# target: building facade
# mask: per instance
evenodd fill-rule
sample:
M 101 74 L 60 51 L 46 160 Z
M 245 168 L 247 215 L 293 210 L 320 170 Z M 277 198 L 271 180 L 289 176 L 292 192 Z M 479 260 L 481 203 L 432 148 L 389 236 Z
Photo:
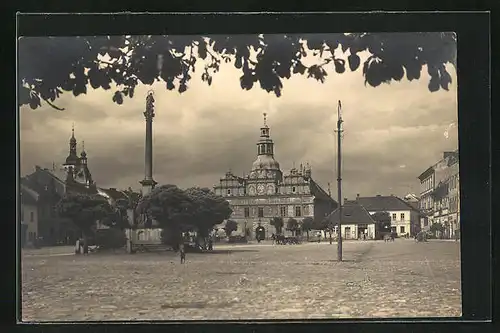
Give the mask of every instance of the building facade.
M 35 241 L 39 235 L 38 226 L 38 204 L 39 194 L 33 190 L 21 184 L 20 199 L 21 208 L 20 213 L 20 241 L 22 247 L 29 246 L 33 246 L 35 243 Z
M 347 240 L 352 239 L 376 239 L 377 236 L 376 223 L 372 218 L 370 213 L 357 201 L 351 201 L 345 200 L 342 209 L 342 219 L 341 224 L 342 234 L 342 238 Z M 338 231 L 339 215 L 339 210 L 338 208 L 328 216 L 328 221 L 330 224 L 335 226 L 334 231 L 336 235 Z
M 440 223 L 443 227 L 443 237 L 450 238 L 459 235 L 460 229 L 460 216 L 459 163 L 459 154 L 457 149 L 456 151 L 443 153 L 443 158 L 427 169 L 418 177 L 421 184 L 421 200 L 420 204 L 422 213 L 421 222 L 423 230 L 429 230 L 432 223 Z
M 396 232 L 398 236 L 404 236 L 408 234 L 412 236 L 416 235 L 420 230 L 419 211 L 413 207 L 410 203 L 398 197 L 392 195 L 386 196 L 378 195 L 374 197 L 360 197 L 358 193 L 356 201 L 360 204 L 372 215 L 378 212 L 388 212 L 391 218 L 391 231 Z
M 272 217 L 282 217 L 286 224 L 287 218 L 293 218 L 300 222 L 306 217 L 311 217 L 316 220 L 323 219 L 339 205 L 313 180 L 311 167 L 301 165 L 299 169 L 292 168 L 288 174 L 283 173 L 278 162 L 274 159 L 274 143 L 270 136 L 270 129 L 266 122 L 266 117 L 264 113 L 264 125 L 260 129 L 260 138 L 257 144 L 257 158 L 253 163 L 249 174 L 242 177 L 234 175 L 231 171 L 227 172 L 218 185 L 214 186 L 214 193 L 223 196 L 229 203 L 234 212 L 230 218 L 238 223 L 238 229 L 236 233 L 244 234 L 249 232 L 253 237 L 256 228 L 260 223 L 266 230 L 266 237 L 276 232 L 275 228 L 269 224 Z
M 89 169 L 87 153 L 83 147 L 79 157 L 77 153 L 77 142 L 73 128 L 69 143 L 69 152 L 67 157 L 62 165 L 57 165 L 53 163 L 52 168 L 43 168 L 39 166 L 35 166 L 35 171 L 21 178 L 21 185 L 32 190 L 39 195 L 36 205 L 38 227 L 37 236 L 41 245 L 73 244 L 81 233 L 71 221 L 65 218 L 60 217 L 56 209 L 56 205 L 67 192 L 97 194 L 97 188 Z

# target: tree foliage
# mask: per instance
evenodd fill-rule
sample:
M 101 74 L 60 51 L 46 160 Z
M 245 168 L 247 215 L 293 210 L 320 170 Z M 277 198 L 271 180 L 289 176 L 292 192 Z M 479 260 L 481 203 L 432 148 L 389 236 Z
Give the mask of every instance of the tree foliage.
M 302 220 L 301 227 L 302 231 L 307 233 L 307 239 L 309 239 L 309 231 L 311 231 L 313 229 L 314 225 L 314 219 L 311 217 L 306 217 Z
M 383 232 L 385 231 L 387 232 L 391 230 L 391 217 L 389 213 L 384 211 L 382 212 L 377 212 L 371 215 L 372 219 L 376 222 L 376 227 L 379 232 Z
M 105 198 L 98 195 L 92 195 L 80 193 L 68 193 L 63 196 L 56 206 L 60 216 L 70 219 L 77 227 L 81 229 L 84 234 L 91 235 L 93 232 L 93 228 L 98 220 L 107 220 L 108 217 L 113 215 L 114 211 Z
M 109 225 L 114 220 L 110 217 L 113 217 L 115 212 L 106 199 L 99 195 L 94 195 L 79 193 L 69 193 L 64 195 L 58 203 L 56 207 L 60 216 L 70 219 L 82 232 L 84 239 L 84 253 L 88 253 L 88 238 L 94 236 L 96 228 L 96 222 L 100 220 Z
M 163 185 L 157 187 L 148 194 L 141 198 L 136 209 L 137 213 L 142 214 L 146 214 L 159 222 L 161 227 L 169 230 L 170 234 L 179 236 L 181 232 L 190 231 L 196 231 L 203 237 L 208 236 L 210 230 L 217 224 L 228 218 L 232 213 L 229 203 L 223 198 L 216 195 L 207 188 L 199 188 L 195 187 L 185 190 L 181 189 L 174 185 Z
M 281 234 L 282 233 L 282 229 L 284 225 L 284 221 L 282 217 L 273 217 L 270 221 L 270 225 L 274 226 L 277 234 Z
M 435 236 L 437 232 L 444 232 L 444 226 L 440 223 L 432 223 L 429 229 Z
M 224 231 L 226 232 L 227 237 L 230 237 L 233 232 L 237 230 L 238 226 L 237 222 L 236 222 L 233 220 L 228 220 L 225 225 L 224 227 Z
M 192 201 L 193 205 L 193 218 L 190 223 L 195 226 L 202 237 L 207 237 L 210 230 L 212 230 L 214 226 L 229 218 L 233 212 L 228 201 L 221 196 L 217 195 L 208 188 L 191 187 L 185 191 Z
M 337 33 L 332 34 L 288 35 L 271 34 L 228 36 L 124 36 L 21 38 L 18 43 L 19 57 L 19 103 L 35 109 L 44 101 L 56 109 L 63 110 L 52 103 L 65 91 L 72 92 L 74 96 L 87 93 L 89 89 L 102 88 L 109 91 L 114 83 L 118 88 L 110 93 L 113 103 L 122 104 L 125 97 L 133 97 L 136 86 L 140 83 L 150 85 L 157 81 L 164 82 L 166 89 L 184 93 L 194 75 L 199 75 L 201 80 L 211 85 L 215 74 L 221 69 L 221 63 L 231 63 L 241 72 L 240 85 L 242 89 L 249 90 L 257 86 L 280 97 L 284 80 L 294 75 L 302 75 L 323 83 L 328 75 L 327 69 L 334 69 L 339 75 L 348 70 L 361 70 L 366 84 L 376 87 L 383 83 L 402 80 L 405 76 L 409 80 L 420 79 L 424 64 L 430 76 L 428 87 L 430 91 L 448 88 L 452 78 L 445 67 L 448 62 L 456 66 L 456 35 L 452 33 L 359 33 L 345 34 Z M 196 73 L 195 63 L 201 59 L 205 64 L 202 73 Z M 303 59 L 311 55 L 315 58 L 314 63 L 306 65 Z M 359 54 L 364 51 L 368 51 L 369 57 L 362 63 Z M 335 52 L 338 48 L 343 52 Z
M 287 221 L 287 230 L 291 231 L 295 236 L 296 233 L 299 229 L 299 224 L 297 220 L 293 218 L 289 218 Z

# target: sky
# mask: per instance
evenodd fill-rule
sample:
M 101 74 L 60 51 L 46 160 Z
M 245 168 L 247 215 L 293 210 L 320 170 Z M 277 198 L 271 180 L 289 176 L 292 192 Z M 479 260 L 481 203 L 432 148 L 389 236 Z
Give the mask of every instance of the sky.
M 20 110 L 20 138 L 21 176 L 33 172 L 36 165 L 49 168 L 60 167 L 68 154 L 72 124 L 74 123 L 79 153 L 84 140 L 90 171 L 99 187 L 131 188 L 140 189 L 139 181 L 144 178 L 144 157 L 145 123 L 143 114 L 147 92 L 152 88 L 155 94 L 155 116 L 153 124 L 153 177 L 160 184 L 175 184 L 183 188 L 194 186 L 213 187 L 228 170 L 240 176 L 248 173 L 257 155 L 257 143 L 265 111 L 275 146 L 275 157 L 285 173 L 301 163 L 310 163 L 312 170 L 312 177 L 326 190 L 330 181 L 332 194 L 336 196 L 336 179 L 337 143 L 335 130 L 337 118 L 337 100 L 342 102 L 344 124 L 342 177 L 344 198 L 354 198 L 358 193 L 362 196 L 419 193 L 418 175 L 442 157 L 443 152 L 458 149 L 457 92 L 456 72 L 452 67 L 448 68 L 453 80 L 449 91 L 440 90 L 432 93 L 427 88 L 429 77 L 425 67 L 420 80 L 410 82 L 405 79 L 376 87 L 365 86 L 361 69 L 338 74 L 330 67 L 325 84 L 297 75 L 283 82 L 282 96 L 278 98 L 272 93 L 268 93 L 256 85 L 249 91 L 241 90 L 239 82 L 240 72 L 230 64 L 222 64 L 220 72 L 215 74 L 211 87 L 200 80 L 201 70 L 197 70 L 185 94 L 166 90 L 164 83 L 158 82 L 150 86 L 137 86 L 133 100 L 127 97 L 121 106 L 112 102 L 113 90 L 89 89 L 88 94 L 75 97 L 70 93 L 66 93 L 54 103 L 67 110 L 58 112 L 47 105 L 35 110 L 23 105 Z

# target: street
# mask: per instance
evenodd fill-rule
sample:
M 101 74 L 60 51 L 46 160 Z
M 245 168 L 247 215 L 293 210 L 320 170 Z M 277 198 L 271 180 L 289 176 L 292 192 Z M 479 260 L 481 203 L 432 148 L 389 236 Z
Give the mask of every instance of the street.
M 435 241 L 416 243 L 412 240 L 398 239 L 394 242 L 364 241 L 344 242 L 344 262 L 336 262 L 336 244 L 320 243 L 308 243 L 300 245 L 286 245 L 254 244 L 229 246 L 216 244 L 213 253 L 187 253 L 186 264 L 181 265 L 177 254 L 170 252 L 127 254 L 93 254 L 86 256 L 71 255 L 71 249 L 49 251 L 37 250 L 22 252 L 22 321 L 140 320 L 202 320 L 337 318 L 360 318 L 461 316 L 460 258 L 458 242 Z

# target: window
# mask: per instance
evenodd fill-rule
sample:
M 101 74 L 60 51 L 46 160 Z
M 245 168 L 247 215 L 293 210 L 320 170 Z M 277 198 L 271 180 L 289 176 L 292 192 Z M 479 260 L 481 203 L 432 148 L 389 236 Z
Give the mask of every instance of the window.
M 424 218 L 424 226 L 428 226 L 428 219 L 426 218 Z
M 393 213 L 392 216 L 392 220 L 395 221 L 396 219 L 396 213 Z
M 401 221 L 404 221 L 405 219 L 405 214 L 403 213 L 401 213 L 400 216 Z
M 244 207 L 244 215 L 245 217 L 249 217 L 250 215 L 249 207 Z
M 278 194 L 279 192 L 279 188 L 277 187 L 275 187 L 275 193 Z
M 301 208 L 300 206 L 296 206 L 295 209 L 295 216 L 298 217 L 302 216 Z
M 296 192 L 296 188 L 294 185 L 292 188 L 292 192 L 295 193 Z
M 400 233 L 403 234 L 405 233 L 405 227 L 404 226 L 400 226 Z
M 30 213 L 30 222 L 34 222 L 34 213 L 32 210 Z
M 259 207 L 258 210 L 258 217 L 264 217 L 264 209 L 261 207 Z
M 282 206 L 281 208 L 280 206 L 280 212 L 282 217 L 286 217 L 287 215 L 287 208 L 286 206 Z
M 231 193 L 231 189 L 227 189 L 227 194 L 230 195 Z

